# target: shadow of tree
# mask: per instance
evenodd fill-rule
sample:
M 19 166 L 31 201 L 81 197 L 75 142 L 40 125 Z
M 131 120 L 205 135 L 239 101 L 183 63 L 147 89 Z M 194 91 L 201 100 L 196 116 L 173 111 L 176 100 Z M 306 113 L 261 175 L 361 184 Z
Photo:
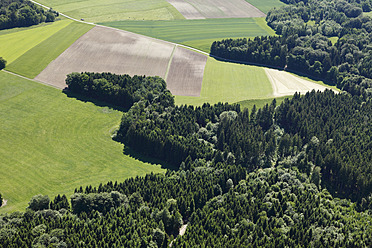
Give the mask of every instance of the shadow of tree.
M 69 91 L 66 87 L 65 89 L 61 91 L 68 97 L 70 98 L 74 98 L 77 100 L 84 102 L 90 102 L 97 106 L 102 107 L 109 107 L 109 108 L 123 112 L 125 112 L 129 110 L 129 108 L 126 108 L 115 105 L 105 102 L 97 100 L 93 98 L 89 97 L 79 94 Z
M 155 165 L 156 164 L 160 164 L 163 169 L 176 170 L 178 170 L 178 167 L 161 160 L 144 155 L 134 150 L 129 147 L 124 145 L 123 154 L 124 154 L 132 158 L 139 160 L 139 161 Z

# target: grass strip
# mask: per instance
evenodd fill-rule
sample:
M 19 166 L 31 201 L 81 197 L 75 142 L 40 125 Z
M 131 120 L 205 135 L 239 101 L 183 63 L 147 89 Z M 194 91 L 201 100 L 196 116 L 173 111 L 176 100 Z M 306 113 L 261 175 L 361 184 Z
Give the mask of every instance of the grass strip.
M 75 22 L 73 22 L 66 27 L 61 30 L 50 37 L 29 50 L 13 62 L 8 65 L 6 69 L 10 71 L 21 75 L 29 78 L 33 78 L 37 76 L 49 63 L 55 59 L 64 51 L 70 46 L 79 38 L 84 34 L 90 30 L 94 26 Z

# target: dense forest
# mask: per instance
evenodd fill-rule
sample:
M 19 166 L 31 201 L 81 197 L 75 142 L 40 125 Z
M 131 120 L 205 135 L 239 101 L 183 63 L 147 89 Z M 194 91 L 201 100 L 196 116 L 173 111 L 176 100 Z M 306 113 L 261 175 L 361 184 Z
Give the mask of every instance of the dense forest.
M 362 13 L 371 11 L 371 0 L 361 0 L 282 0 L 284 2 L 290 4 L 279 8 L 273 8 L 267 15 L 266 20 L 269 26 L 275 30 L 278 36 L 265 36 L 252 39 L 228 39 L 214 42 L 211 47 L 211 55 L 231 60 L 260 64 L 288 70 L 318 78 L 325 79 L 328 83 L 355 95 L 359 95 L 370 98 L 372 90 L 372 73 L 371 69 L 372 53 L 371 49 L 372 19 Z
M 0 0 L 0 30 L 5 29 L 17 27 L 25 27 L 38 24 L 44 22 L 53 22 L 58 15 L 59 14 L 51 9 L 46 11 L 41 7 L 27 0 Z
M 122 117 L 121 125 L 114 139 L 123 143 L 140 153 L 161 159 L 177 168 L 162 174 L 153 174 L 95 186 L 89 185 L 76 188 L 70 197 L 58 195 L 52 201 L 48 196 L 38 195 L 33 197 L 24 213 L 17 212 L 0 216 L 0 247 L 170 247 L 301 247 L 372 247 L 371 134 L 372 102 L 348 93 L 336 94 L 332 91 L 310 92 L 303 96 L 297 94 L 277 107 L 275 100 L 261 109 L 240 109 L 239 105 L 222 104 L 194 106 L 175 106 L 174 98 L 166 88 L 163 79 L 103 73 L 75 73 L 68 76 L 67 81 L 81 82 L 75 87 L 69 84 L 69 90 L 78 92 L 84 90 L 94 99 L 107 100 L 103 94 L 99 99 L 97 92 L 102 92 L 102 87 L 96 87 L 98 81 L 106 80 L 108 93 L 115 84 L 130 92 L 127 96 L 139 95 Z M 180 229 L 186 229 L 185 235 L 180 235 Z

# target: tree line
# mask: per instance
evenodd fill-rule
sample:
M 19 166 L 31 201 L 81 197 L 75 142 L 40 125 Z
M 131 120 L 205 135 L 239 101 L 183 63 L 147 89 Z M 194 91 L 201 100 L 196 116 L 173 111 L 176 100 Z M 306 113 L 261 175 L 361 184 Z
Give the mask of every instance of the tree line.
M 325 79 L 328 83 L 355 95 L 370 97 L 372 90 L 372 83 L 370 46 L 371 42 L 370 35 L 372 31 L 372 19 L 361 13 L 372 10 L 370 0 L 362 1 L 328 1 L 302 0 L 300 1 L 285 1 L 288 5 L 270 10 L 266 18 L 267 24 L 277 32 L 278 36 L 264 36 L 251 39 L 228 39 L 213 42 L 211 49 L 211 55 L 227 59 L 270 66 L 305 74 L 317 78 Z
M 50 8 L 47 12 L 41 7 L 28 0 L 2 0 L 0 3 L 0 30 L 12 28 L 17 27 L 25 27 L 38 24 L 44 22 L 54 22 L 56 17 L 60 15 L 58 13 Z

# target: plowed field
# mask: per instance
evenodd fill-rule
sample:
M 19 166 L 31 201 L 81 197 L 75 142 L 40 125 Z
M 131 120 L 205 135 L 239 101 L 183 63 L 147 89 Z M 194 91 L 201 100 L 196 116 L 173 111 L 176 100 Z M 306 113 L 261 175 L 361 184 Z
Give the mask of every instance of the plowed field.
M 84 35 L 65 51 L 55 60 L 46 67 L 35 79 L 44 83 L 51 84 L 61 88 L 65 87 L 65 79 L 66 75 L 72 72 L 82 72 L 86 71 L 99 72 L 110 72 L 120 74 L 158 76 L 165 78 L 169 74 L 167 82 L 169 88 L 173 94 L 180 94 L 196 96 L 200 95 L 201 84 L 206 60 L 205 56 L 195 52 L 189 51 L 183 48 L 175 48 L 174 44 L 111 28 L 96 26 Z
M 231 0 L 229 1 L 221 0 L 166 0 L 171 4 L 187 19 L 193 19 L 216 18 L 231 18 L 254 17 L 263 17 L 266 15 L 264 13 L 249 3 L 243 0 Z

